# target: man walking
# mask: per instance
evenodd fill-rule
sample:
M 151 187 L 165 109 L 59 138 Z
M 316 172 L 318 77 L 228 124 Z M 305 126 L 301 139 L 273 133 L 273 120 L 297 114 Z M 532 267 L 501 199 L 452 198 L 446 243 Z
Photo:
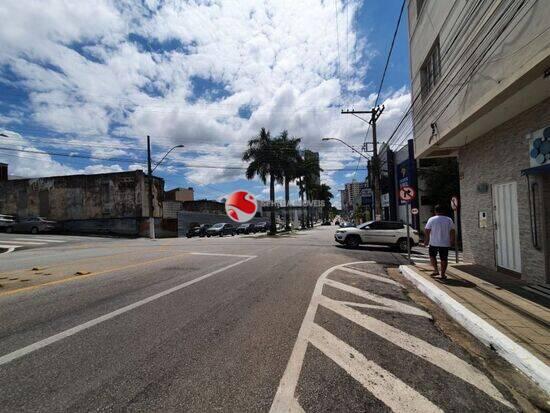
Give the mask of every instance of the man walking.
M 445 215 L 443 209 L 440 205 L 436 205 L 435 210 L 435 215 L 429 219 L 425 227 L 425 233 L 426 237 L 425 244 L 429 246 L 429 254 L 431 263 L 434 269 L 432 276 L 436 276 L 439 275 L 437 260 L 438 252 L 441 263 L 441 279 L 446 279 L 446 272 L 448 261 L 448 251 L 454 241 L 454 236 L 455 226 L 452 219 Z

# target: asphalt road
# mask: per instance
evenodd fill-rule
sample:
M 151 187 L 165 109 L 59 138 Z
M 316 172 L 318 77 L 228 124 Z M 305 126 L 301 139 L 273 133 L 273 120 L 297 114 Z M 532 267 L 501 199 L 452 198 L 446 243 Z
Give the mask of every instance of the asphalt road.
M 290 236 L 159 240 L 115 240 L 90 244 L 20 251 L 0 258 L 0 363 L 0 411 L 184 411 L 188 412 L 327 411 L 510 411 L 512 406 L 468 356 L 434 327 L 429 315 L 409 301 L 398 281 L 389 278 L 384 268 L 404 262 L 404 258 L 383 248 L 348 250 L 335 246 L 332 237 L 334 229 L 324 227 Z

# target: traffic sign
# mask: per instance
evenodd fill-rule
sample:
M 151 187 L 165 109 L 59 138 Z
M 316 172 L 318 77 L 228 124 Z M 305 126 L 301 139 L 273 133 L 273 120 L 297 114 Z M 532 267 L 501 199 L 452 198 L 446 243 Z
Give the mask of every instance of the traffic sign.
M 459 201 L 457 196 L 453 196 L 451 199 L 451 208 L 456 211 L 458 209 Z
M 418 208 L 412 208 L 411 211 L 412 214 L 415 215 L 419 213 L 419 212 Z
M 413 187 L 409 186 L 404 186 L 400 188 L 399 195 L 400 199 L 405 202 L 409 202 L 416 198 L 416 191 Z

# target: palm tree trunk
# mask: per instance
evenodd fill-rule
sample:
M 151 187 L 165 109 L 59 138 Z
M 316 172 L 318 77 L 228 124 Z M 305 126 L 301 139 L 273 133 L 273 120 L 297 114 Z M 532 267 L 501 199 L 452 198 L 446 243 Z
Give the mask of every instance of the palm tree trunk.
M 301 229 L 305 229 L 305 219 L 304 200 L 304 193 L 303 190 L 300 194 L 301 200 L 301 218 L 300 216 L 301 224 Z M 301 180 L 301 188 L 303 188 L 303 184 Z
M 286 176 L 285 179 L 285 204 L 286 214 L 285 218 L 286 220 L 285 224 L 285 228 L 288 232 L 290 229 L 290 219 L 289 198 L 289 180 Z
M 276 232 L 275 208 L 275 178 L 273 174 L 271 174 L 270 177 L 270 199 L 271 203 L 270 216 L 270 234 L 274 235 Z

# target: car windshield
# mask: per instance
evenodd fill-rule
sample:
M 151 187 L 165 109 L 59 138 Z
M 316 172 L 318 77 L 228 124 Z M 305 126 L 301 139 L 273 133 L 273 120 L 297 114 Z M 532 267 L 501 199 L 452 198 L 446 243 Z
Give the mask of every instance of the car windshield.
M 368 222 L 361 224 L 356 227 L 359 229 L 364 229 L 368 227 L 372 222 L 375 222 L 373 221 L 368 221 Z
M 224 223 L 216 223 L 218 224 L 214 224 L 211 228 L 220 228 L 224 226 Z

